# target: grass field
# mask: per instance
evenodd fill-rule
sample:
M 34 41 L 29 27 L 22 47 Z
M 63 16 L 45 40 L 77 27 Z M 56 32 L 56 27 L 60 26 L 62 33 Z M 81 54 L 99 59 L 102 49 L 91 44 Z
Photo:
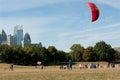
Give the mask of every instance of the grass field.
M 0 80 L 120 80 L 120 67 L 118 67 L 118 64 L 116 68 L 106 68 L 106 67 L 94 69 L 81 69 L 77 68 L 77 64 L 76 66 L 75 64 L 72 70 L 66 70 L 68 69 L 62 70 L 61 69 L 60 71 L 59 66 L 48 66 L 43 69 L 43 70 L 36 68 L 33 66 L 19 66 L 15 65 L 14 67 L 14 71 L 10 71 L 9 66 L 11 65 L 9 64 L 0 63 Z

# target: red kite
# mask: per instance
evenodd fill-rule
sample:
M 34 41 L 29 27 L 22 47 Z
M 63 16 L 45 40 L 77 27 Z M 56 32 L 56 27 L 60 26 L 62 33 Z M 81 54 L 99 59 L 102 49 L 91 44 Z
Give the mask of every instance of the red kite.
M 87 2 L 87 4 L 89 7 L 91 11 L 92 15 L 92 22 L 96 21 L 98 18 L 100 14 L 100 12 L 98 8 L 95 4 L 91 2 Z

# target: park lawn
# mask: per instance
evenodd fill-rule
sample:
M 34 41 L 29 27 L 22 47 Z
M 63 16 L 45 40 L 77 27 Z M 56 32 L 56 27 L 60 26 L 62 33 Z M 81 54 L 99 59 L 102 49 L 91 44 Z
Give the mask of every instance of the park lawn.
M 70 70 L 64 69 L 66 70 L 61 70 L 60 71 L 59 66 L 50 66 L 46 67 L 42 70 L 38 68 L 36 68 L 33 66 L 19 66 L 15 65 L 14 71 L 10 71 L 9 69 L 9 65 L 11 64 L 0 64 L 0 80 L 120 80 L 120 68 L 107 68 L 91 69 L 81 69 L 77 68 Z

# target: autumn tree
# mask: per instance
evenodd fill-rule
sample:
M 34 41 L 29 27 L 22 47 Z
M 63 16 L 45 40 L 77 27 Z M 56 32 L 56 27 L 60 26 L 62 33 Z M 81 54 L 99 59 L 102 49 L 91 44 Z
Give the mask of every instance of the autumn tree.
M 83 56 L 82 56 L 85 61 L 94 61 L 95 59 L 95 55 L 93 49 L 93 47 L 87 47 L 84 51 Z

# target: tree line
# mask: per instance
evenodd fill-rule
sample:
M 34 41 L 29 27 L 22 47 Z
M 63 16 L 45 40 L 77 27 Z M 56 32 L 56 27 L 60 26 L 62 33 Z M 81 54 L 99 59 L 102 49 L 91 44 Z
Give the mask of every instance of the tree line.
M 118 59 L 120 59 L 120 54 L 119 52 L 114 50 L 111 46 L 111 45 L 108 44 L 103 41 L 102 41 L 95 43 L 95 46 L 90 46 L 86 48 L 85 48 L 79 44 L 73 44 L 70 48 L 70 52 L 66 52 L 61 50 L 58 50 L 54 47 L 56 46 L 50 46 L 47 48 L 38 46 L 34 46 L 32 45 L 26 46 L 23 48 L 20 47 L 16 45 L 12 46 L 4 45 L 0 45 L 0 61 L 3 62 L 8 63 L 12 63 L 22 65 L 36 65 L 37 61 L 41 61 L 44 65 L 53 64 L 55 64 L 63 62 L 68 62 L 66 61 L 71 60 L 75 62 L 86 61 L 105 61 L 109 62 L 114 61 Z

